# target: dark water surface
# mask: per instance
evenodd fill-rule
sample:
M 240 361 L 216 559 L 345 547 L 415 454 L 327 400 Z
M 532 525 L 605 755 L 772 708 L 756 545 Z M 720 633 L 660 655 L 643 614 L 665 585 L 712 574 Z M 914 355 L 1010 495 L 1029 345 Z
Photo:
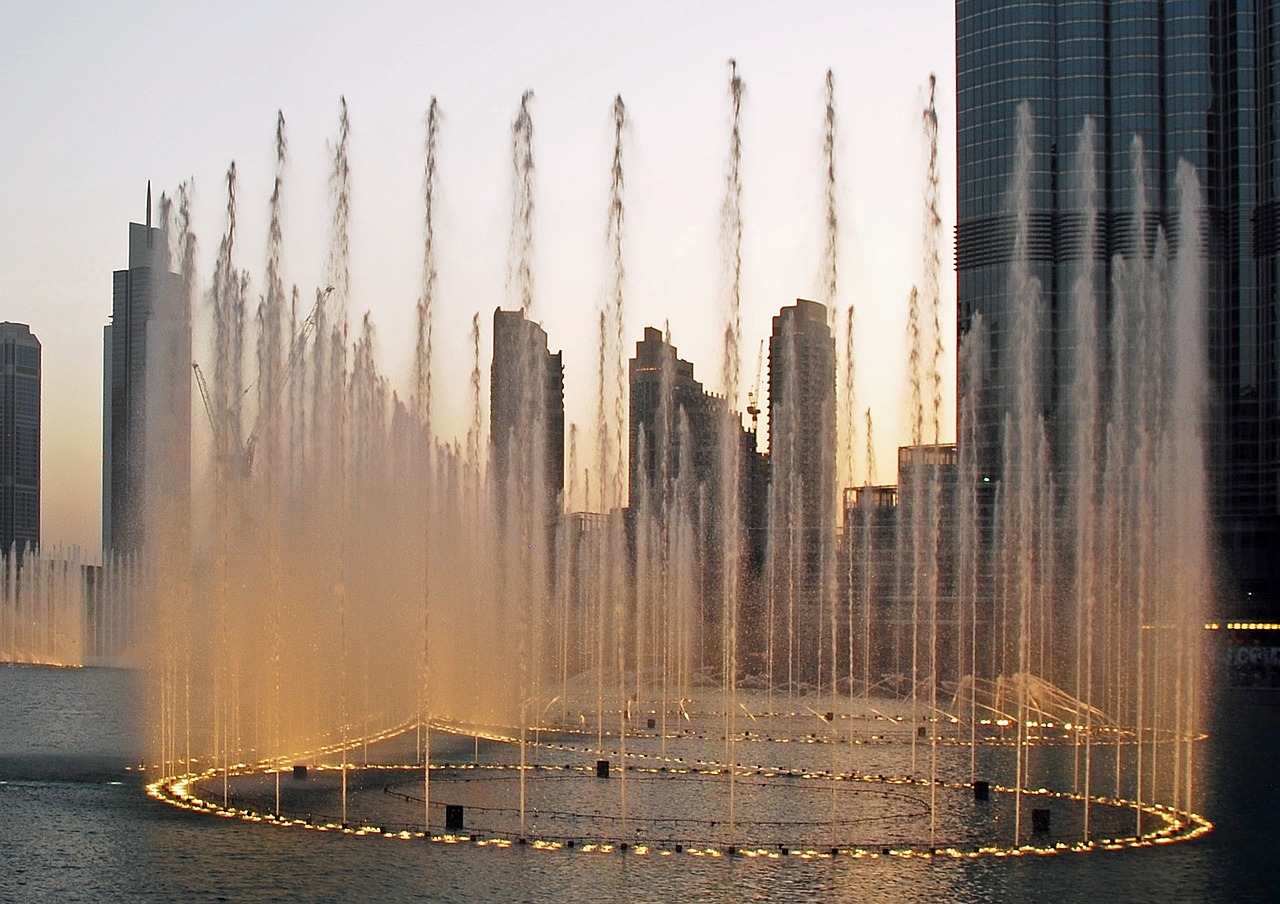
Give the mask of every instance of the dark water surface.
M 274 828 L 180 811 L 145 797 L 140 774 L 130 768 L 141 753 L 132 708 L 137 678 L 125 671 L 0 667 L 0 901 L 413 901 L 523 901 L 565 904 L 600 901 L 1032 901 L 1280 901 L 1280 706 L 1227 701 L 1219 705 L 1212 738 L 1200 750 L 1206 765 L 1199 808 L 1216 823 L 1215 831 L 1200 840 L 1157 848 L 1088 854 L 964 861 L 707 859 L 445 845 Z

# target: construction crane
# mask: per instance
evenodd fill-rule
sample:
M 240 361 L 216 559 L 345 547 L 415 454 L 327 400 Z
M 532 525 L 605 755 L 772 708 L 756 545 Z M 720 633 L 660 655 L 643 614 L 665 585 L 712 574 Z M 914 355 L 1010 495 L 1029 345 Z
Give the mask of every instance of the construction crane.
M 206 414 L 210 425 L 214 443 L 216 458 L 221 462 L 230 462 L 230 454 L 225 445 L 229 445 L 224 441 L 223 432 L 215 415 L 207 383 L 198 362 L 192 362 L 193 372 Z M 245 474 L 249 473 L 248 468 L 243 462 L 243 457 L 239 454 L 241 450 L 236 450 Z
M 256 445 L 267 416 L 279 403 L 281 392 L 268 400 L 267 406 L 261 407 L 242 449 L 229 450 L 215 414 L 207 383 L 198 363 L 193 362 L 192 367 L 204 408 L 212 430 L 216 454 L 220 460 L 234 461 L 243 476 L 247 477 L 251 471 Z M 320 310 L 324 302 L 335 289 L 331 285 L 317 294 L 316 303 L 302 324 L 292 342 L 289 356 L 281 375 L 281 385 L 287 384 L 300 358 L 309 336 L 315 328 Z M 257 384 L 257 379 L 244 390 L 245 395 L 251 391 Z
M 306 345 L 306 341 L 315 328 L 321 306 L 336 287 L 329 286 L 317 294 L 316 303 L 300 327 L 298 334 L 294 337 L 289 357 L 281 374 L 281 387 L 287 385 Z M 273 398 L 268 400 L 269 405 L 260 409 L 245 444 L 244 454 L 246 475 L 251 467 L 257 442 L 267 415 L 278 405 L 281 393 L 277 392 Z
M 753 389 L 748 394 L 747 414 L 752 418 L 752 431 L 758 431 L 758 417 L 761 412 L 759 405 L 759 396 L 764 345 L 764 340 L 761 340 L 758 351 L 756 372 Z

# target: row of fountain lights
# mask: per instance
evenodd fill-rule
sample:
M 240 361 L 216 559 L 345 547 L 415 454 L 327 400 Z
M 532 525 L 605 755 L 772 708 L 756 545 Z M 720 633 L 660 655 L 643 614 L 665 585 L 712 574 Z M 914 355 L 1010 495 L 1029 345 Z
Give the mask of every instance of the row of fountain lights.
M 721 848 L 680 844 L 661 845 L 621 842 L 590 842 L 580 845 L 573 839 L 530 839 L 448 832 L 437 835 L 413 830 L 390 831 L 373 825 L 353 826 L 334 821 L 318 822 L 229 806 L 200 797 L 196 792 L 199 782 L 227 775 L 270 774 L 285 771 L 286 756 L 253 765 L 243 763 L 160 779 L 147 785 L 148 796 L 178 808 L 261 824 L 406 840 L 424 839 L 443 844 L 465 844 L 502 849 L 527 846 L 537 850 L 579 850 L 585 853 L 626 853 L 665 856 L 684 853 L 694 857 L 768 859 L 791 857 L 807 860 L 823 859 L 930 858 L 971 859 L 986 856 L 999 858 L 1149 847 L 1197 838 L 1211 831 L 1214 825 L 1201 815 L 1166 806 L 1104 796 L 1093 798 L 1091 803 L 1123 809 L 1137 808 L 1161 821 L 1163 827 L 1142 834 L 1108 839 L 1008 847 L 985 845 L 966 850 L 955 847 L 832 847 L 826 850 L 726 846 Z M 952 790 L 970 788 L 970 784 L 868 774 L 837 775 L 821 771 L 792 772 L 772 769 L 764 775 L 903 785 L 946 788 Z M 695 768 L 623 766 L 638 773 L 726 775 L 727 766 L 704 764 Z M 528 765 L 521 767 L 498 764 L 436 764 L 431 770 L 473 771 L 548 770 L 556 767 Z M 1043 789 L 1023 789 L 1023 795 L 1083 803 L 1084 794 Z M 407 730 L 403 724 L 367 738 L 368 743 L 389 739 Z M 364 765 L 365 770 L 405 772 L 421 768 L 408 766 Z M 317 771 L 352 770 L 355 763 L 316 767 Z M 319 756 L 341 752 L 341 745 L 331 745 L 313 752 Z M 513 743 L 516 739 L 496 734 L 484 734 L 486 740 Z M 1015 794 L 1015 788 L 989 784 L 990 791 Z M 548 749 L 582 752 L 568 745 L 546 745 Z M 347 750 L 360 745 L 348 742 Z M 440 725 L 446 731 L 456 727 Z

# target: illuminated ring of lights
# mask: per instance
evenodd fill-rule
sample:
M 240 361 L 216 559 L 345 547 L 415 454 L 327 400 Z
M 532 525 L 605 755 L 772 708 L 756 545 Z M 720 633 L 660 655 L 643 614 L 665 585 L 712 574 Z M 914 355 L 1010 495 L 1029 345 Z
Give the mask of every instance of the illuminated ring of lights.
M 718 857 L 827 859 L 936 858 L 963 859 L 1109 851 L 1156 846 L 1195 839 L 1211 831 L 1214 825 L 1201 815 L 1159 804 L 1141 804 L 1127 799 L 1101 796 L 1091 798 L 1090 804 L 1124 810 L 1139 809 L 1160 825 L 1155 829 L 1135 835 L 1097 840 L 1011 846 L 979 845 L 967 848 L 900 845 L 881 848 L 838 846 L 825 849 L 694 844 L 610 841 L 578 843 L 574 840 L 555 838 L 523 839 L 515 835 L 460 833 L 431 833 L 431 842 L 502 848 L 525 845 L 539 850 L 574 850 L 584 853 L 630 853 L 636 855 Z M 198 784 L 221 777 L 266 774 L 282 769 L 288 758 L 278 758 L 252 766 L 245 764 L 167 777 L 146 785 L 150 797 L 185 810 L 269 825 L 405 840 L 426 839 L 426 832 L 405 829 L 396 832 L 372 825 L 351 826 L 331 821 L 317 822 L 221 805 L 198 794 Z M 836 774 L 807 770 L 770 770 L 760 773 L 766 778 L 786 777 L 884 785 L 930 787 L 930 780 L 867 774 Z M 727 766 L 709 763 L 687 768 L 628 766 L 631 771 L 654 774 L 724 775 Z M 520 765 L 496 764 L 436 764 L 431 771 L 519 771 Z M 1083 794 L 1044 789 L 1021 791 L 1024 796 L 1084 803 Z M 525 766 L 531 770 L 588 772 L 589 766 Z M 420 771 L 421 766 L 359 766 L 363 771 Z M 951 791 L 968 790 L 969 784 L 938 781 L 935 786 Z M 758 771 L 738 765 L 738 774 L 749 781 Z M 1013 788 L 992 784 L 989 790 L 1002 794 L 1015 794 Z M 402 725 L 369 740 L 388 738 L 404 730 Z M 339 766 L 319 766 L 316 771 L 338 771 Z M 573 816 L 542 810 L 544 817 Z M 342 748 L 336 747 L 317 752 L 331 753 Z M 492 740 L 513 740 L 494 736 Z

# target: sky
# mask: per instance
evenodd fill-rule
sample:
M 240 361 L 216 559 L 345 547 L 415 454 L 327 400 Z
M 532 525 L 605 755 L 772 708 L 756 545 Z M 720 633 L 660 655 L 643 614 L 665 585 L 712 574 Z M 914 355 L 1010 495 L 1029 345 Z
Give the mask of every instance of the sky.
M 872 409 L 878 481 L 893 482 L 897 446 L 909 441 L 905 384 L 907 298 L 921 278 L 926 148 L 920 121 L 930 75 L 936 73 L 942 183 L 943 440 L 954 437 L 954 5 L 940 0 L 879 4 L 830 0 L 691 0 L 516 2 L 35 3 L 10 4 L 0 39 L 0 202 L 0 320 L 28 323 L 43 345 L 42 534 L 44 546 L 100 547 L 102 330 L 111 313 L 111 271 L 127 266 L 127 222 L 143 220 L 148 179 L 156 196 L 192 181 L 203 288 L 225 223 L 225 173 L 235 160 L 238 180 L 237 266 L 249 272 L 254 296 L 262 287 L 277 111 L 285 116 L 289 154 L 284 187 L 284 278 L 309 298 L 324 280 L 330 210 L 327 176 L 343 96 L 351 111 L 351 319 L 372 314 L 381 369 L 404 395 L 410 385 L 413 315 L 421 278 L 424 116 L 433 95 L 441 107 L 434 377 L 438 431 L 447 437 L 466 433 L 470 321 L 479 312 L 486 370 L 493 309 L 518 304 L 507 278 L 511 206 L 511 128 L 523 91 L 531 90 L 536 166 L 532 314 L 565 357 L 567 420 L 593 436 L 598 314 L 608 287 L 606 223 L 613 143 L 611 105 L 619 93 L 627 106 L 624 318 L 629 355 L 645 326 L 665 327 L 708 390 L 719 391 L 726 301 L 720 222 L 729 144 L 729 59 L 745 83 L 742 117 L 743 256 L 740 409 L 755 382 L 757 354 L 778 309 L 799 297 L 818 297 L 825 234 L 823 136 L 825 73 L 835 77 L 840 278 L 836 309 L 855 308 L 856 409 Z M 857 451 L 845 468 L 859 484 L 866 475 L 865 434 L 858 416 Z M 207 344 L 197 341 L 195 360 L 212 358 Z M 767 392 L 767 350 L 760 393 Z

